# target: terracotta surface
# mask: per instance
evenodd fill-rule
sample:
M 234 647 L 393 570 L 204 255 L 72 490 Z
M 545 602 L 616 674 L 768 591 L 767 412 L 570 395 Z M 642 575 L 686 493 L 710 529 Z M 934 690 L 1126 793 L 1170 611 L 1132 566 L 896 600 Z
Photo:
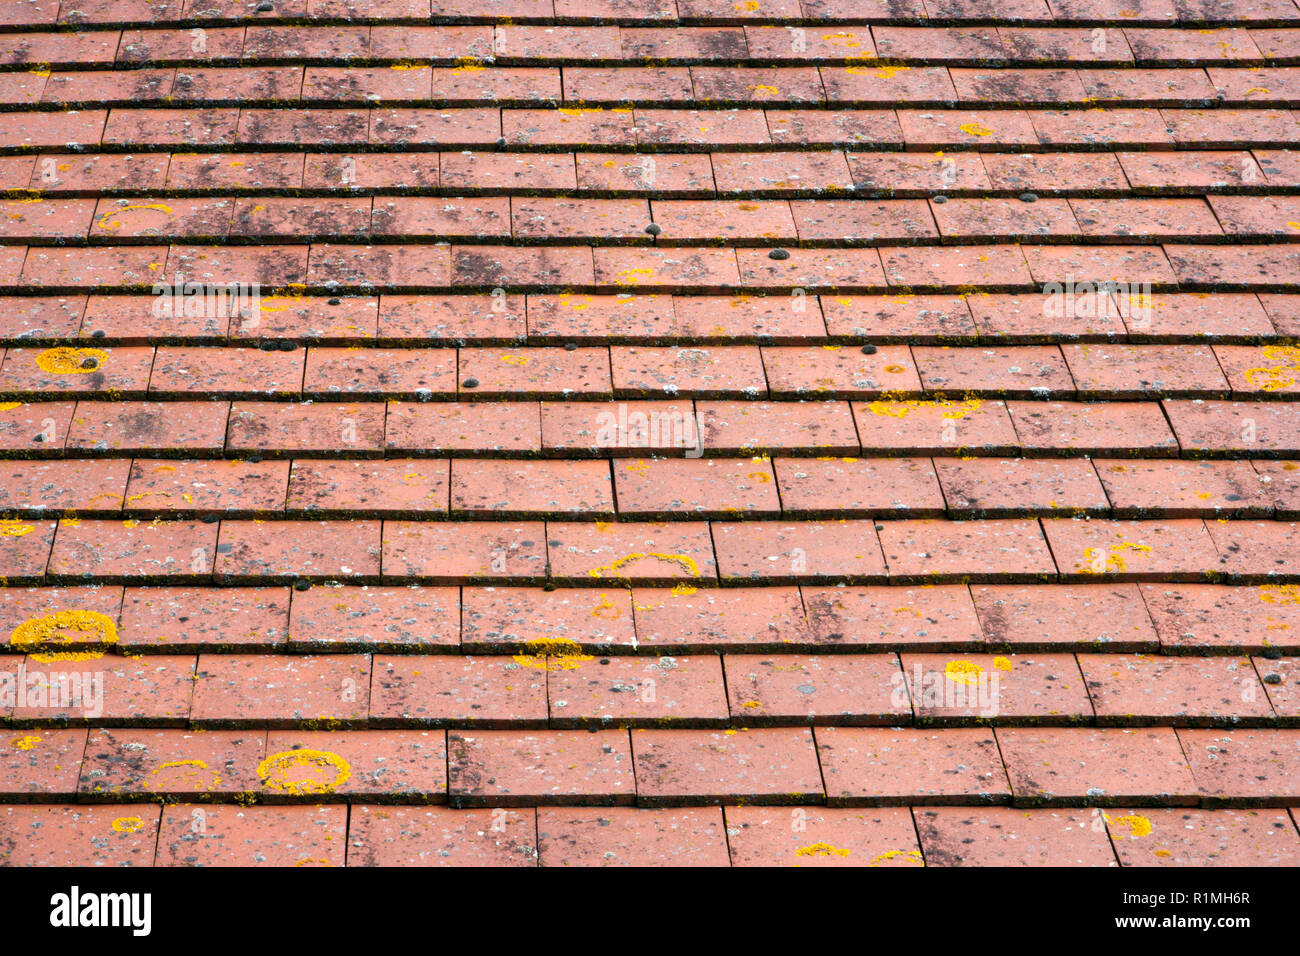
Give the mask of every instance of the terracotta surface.
M 0 864 L 29 865 L 1295 866 L 1300 859 L 1300 241 L 1300 51 L 1293 0 L 994 0 L 96 0 L 10 0 L 0 17 Z

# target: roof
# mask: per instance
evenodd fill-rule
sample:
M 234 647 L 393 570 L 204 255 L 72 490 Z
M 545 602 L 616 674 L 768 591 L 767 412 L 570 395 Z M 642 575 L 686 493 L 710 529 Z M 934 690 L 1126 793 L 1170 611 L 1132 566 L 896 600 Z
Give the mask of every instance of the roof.
M 1291 865 L 1300 863 L 1300 523 L 1300 6 L 1285 0 L 10 0 L 0 16 L 0 514 L 0 862 L 43 864 Z

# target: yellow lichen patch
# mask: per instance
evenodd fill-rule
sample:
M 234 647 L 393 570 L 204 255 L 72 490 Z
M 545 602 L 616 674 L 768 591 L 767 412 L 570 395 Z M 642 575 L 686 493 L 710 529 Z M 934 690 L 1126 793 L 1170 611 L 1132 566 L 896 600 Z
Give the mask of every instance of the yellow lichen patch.
M 992 135 L 993 130 L 981 124 L 972 122 L 960 125 L 959 129 L 963 132 L 969 135 L 979 137 L 986 137 Z
M 748 90 L 756 96 L 774 96 L 778 95 L 779 91 L 777 87 L 769 85 L 753 84 L 748 87 Z
M 163 763 L 152 771 L 144 785 L 150 791 L 181 792 L 210 792 L 220 785 L 221 780 L 218 772 L 201 759 L 183 759 Z
M 620 619 L 623 615 L 622 609 L 617 605 L 610 601 L 603 592 L 600 596 L 600 601 L 592 611 L 592 616 L 595 617 L 608 620 L 615 620 Z
M 530 363 L 531 357 L 520 355 L 504 354 L 500 356 L 500 361 L 511 366 L 524 366 Z
M 115 644 L 118 639 L 115 623 L 112 618 L 98 612 L 82 610 L 63 610 L 32 619 L 15 628 L 10 639 L 11 646 L 20 649 L 36 647 Z M 44 663 L 93 660 L 103 656 L 103 651 L 97 648 L 85 651 L 51 651 L 30 653 L 34 661 Z
M 679 566 L 691 576 L 699 578 L 700 574 L 698 563 L 687 555 L 652 552 L 638 552 L 623 556 L 608 565 L 597 567 L 588 571 L 589 575 L 594 578 L 602 578 L 607 576 L 604 572 L 609 572 L 609 577 L 621 577 L 616 573 L 627 566 L 641 560 L 651 559 Z
M 644 279 L 652 278 L 654 274 L 654 269 L 644 268 L 630 268 L 616 273 L 616 284 L 621 285 L 637 285 Z
M 966 660 L 952 660 L 945 667 L 945 674 L 947 678 L 955 683 L 966 685 L 975 685 L 979 683 L 983 674 L 983 668 L 973 662 Z
M 171 216 L 174 212 L 172 207 L 162 203 L 149 203 L 147 204 L 130 204 L 100 215 L 97 219 L 97 225 L 105 229 L 116 230 L 121 228 L 121 223 L 116 221 L 114 217 L 130 212 L 147 210 L 160 211 Z
M 911 850 L 907 851 L 899 850 L 890 850 L 882 853 L 875 857 L 868 865 L 872 867 L 880 865 L 887 861 L 895 859 L 906 860 L 920 866 L 924 866 L 924 862 L 921 854 L 919 850 Z
M 1109 546 L 1108 553 L 1099 548 L 1090 548 L 1085 551 L 1085 563 L 1075 565 L 1075 569 L 1081 573 L 1103 573 L 1107 571 L 1123 572 L 1128 569 L 1124 553 L 1146 554 L 1152 551 L 1152 546 L 1128 542 L 1123 542 Z M 1105 552 L 1104 566 L 1100 569 L 1096 568 L 1096 560 Z
M 351 770 L 347 761 L 337 754 L 331 752 L 304 748 L 274 754 L 264 760 L 256 769 L 265 789 L 298 795 L 333 793 L 351 777 Z
M 851 49 L 860 47 L 861 43 L 857 34 L 845 31 L 828 34 L 823 34 L 822 40 L 829 45 L 845 47 Z
M 12 410 L 23 406 L 24 403 L 20 402 L 2 402 L 0 405 L 0 412 Z
M 883 79 L 890 79 L 911 68 L 900 65 L 880 65 L 867 67 L 847 67 L 846 72 L 855 75 L 871 75 Z
M 8 742 L 15 750 L 28 751 L 32 750 L 41 740 L 40 736 L 28 734 L 29 735 L 21 735 L 13 738 Z
M 0 521 L 0 537 L 20 537 L 30 533 L 34 530 L 34 526 L 22 522 L 16 519 L 4 519 Z
M 275 313 L 285 311 L 297 307 L 301 307 L 306 301 L 306 297 L 302 295 L 271 295 L 259 300 L 259 310 L 264 313 Z
M 1152 832 L 1152 825 L 1149 819 L 1138 814 L 1129 814 L 1119 817 L 1113 818 L 1108 815 L 1105 816 L 1105 821 L 1113 827 L 1128 831 L 1127 836 L 1131 839 L 1143 838 Z
M 1259 586 L 1260 598 L 1263 602 L 1281 606 L 1293 606 L 1300 605 L 1300 585 L 1292 584 L 1267 584 Z
M 670 593 L 675 597 L 690 596 L 698 593 L 699 589 L 690 585 L 682 583 L 673 587 Z
M 1261 353 L 1266 360 L 1277 364 L 1269 366 L 1248 369 L 1244 375 L 1249 383 L 1264 391 L 1277 391 L 1294 385 L 1300 373 L 1300 346 L 1286 345 L 1269 345 L 1262 348 Z
M 1007 672 L 1013 671 L 1013 663 L 1009 658 L 1002 656 L 994 657 L 993 665 L 996 669 Z
M 107 353 L 98 349 L 61 346 L 44 350 L 35 357 L 36 364 L 43 371 L 49 374 L 65 375 L 70 374 L 86 374 L 102 367 L 109 357 Z
M 583 663 L 594 659 L 592 655 L 586 654 L 578 643 L 564 638 L 540 638 L 524 643 L 528 653 L 514 655 L 513 660 L 521 666 L 550 671 L 573 670 L 577 668 Z
M 111 829 L 116 832 L 121 833 L 134 833 L 142 829 L 145 825 L 143 819 L 139 817 L 132 816 L 128 817 L 119 817 L 114 819 L 111 824 Z
M 942 417 L 946 419 L 960 419 L 980 409 L 983 404 L 981 400 L 972 398 L 957 402 L 946 399 L 934 400 L 882 400 L 869 402 L 865 406 L 868 412 L 874 415 L 880 415 L 897 418 L 905 417 L 914 410 L 931 408 L 942 409 Z
M 313 858 L 302 858 L 293 865 L 296 867 L 314 867 L 318 866 L 325 867 L 332 867 L 335 865 L 327 859 L 319 857 Z
M 851 854 L 849 848 L 838 848 L 826 842 L 819 842 L 809 846 L 797 848 L 795 853 L 796 857 L 829 856 L 847 857 Z

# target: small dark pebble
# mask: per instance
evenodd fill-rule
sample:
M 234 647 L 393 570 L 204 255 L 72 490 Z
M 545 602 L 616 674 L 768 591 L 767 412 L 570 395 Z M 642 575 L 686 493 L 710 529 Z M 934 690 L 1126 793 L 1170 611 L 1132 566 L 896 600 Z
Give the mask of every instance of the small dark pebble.
M 1029 203 L 1037 202 L 1038 198 L 1037 195 L 1031 192 L 1021 193 L 1019 197 L 1022 202 Z
M 92 331 L 91 337 L 95 339 L 102 339 L 106 337 L 106 331 L 99 329 Z
M 43 433 L 38 433 L 33 437 L 33 441 L 39 443 L 44 442 L 45 439 Z
M 200 521 L 203 523 L 210 524 L 216 523 L 220 520 L 218 516 L 210 514 L 201 515 Z
M 312 586 L 310 582 L 305 580 L 299 580 L 294 582 L 294 590 L 299 591 L 308 591 Z
M 946 196 L 941 194 L 933 197 L 932 201 L 936 204 L 943 204 L 948 201 Z
M 337 297 L 333 297 L 327 300 L 327 304 L 332 306 L 336 306 L 341 304 L 341 299 Z
M 1270 646 L 1265 648 L 1262 653 L 1262 656 L 1267 659 L 1279 659 L 1283 656 L 1281 648 Z
M 861 346 L 861 353 L 869 355 L 877 353 L 877 346 L 870 344 Z
M 1273 673 L 1263 675 L 1262 679 L 1263 683 L 1271 685 L 1282 684 L 1282 678 L 1279 674 Z
M 86 357 L 81 363 L 81 368 L 86 369 L 93 369 L 97 367 L 99 363 L 97 359 L 93 357 Z
M 261 2 L 256 8 L 256 12 L 270 12 L 274 11 L 274 5 L 270 2 Z
M 259 343 L 258 348 L 263 351 L 268 352 L 275 351 L 277 348 L 277 342 L 270 340 L 265 340 Z
M 662 230 L 660 226 L 656 223 L 652 223 L 646 226 L 644 231 L 651 236 L 657 236 L 661 234 Z
M 496 146 L 501 147 L 506 147 L 506 139 L 503 137 L 496 139 Z
M 462 383 L 462 387 L 470 389 L 478 387 L 479 383 L 478 379 L 472 378 L 466 378 Z
M 576 351 L 578 347 L 576 343 L 570 342 L 564 344 L 564 349 L 571 352 Z
M 287 340 L 281 340 L 278 344 L 278 350 L 284 352 L 290 352 L 296 350 L 297 346 L 295 342 L 285 339 Z
M 543 586 L 543 590 L 548 592 L 552 592 L 557 590 L 557 585 L 552 581 L 547 581 Z
M 610 662 L 608 658 L 601 658 L 598 662 L 602 665 L 608 665 Z
M 779 248 L 769 250 L 768 257 L 771 259 L 781 261 L 790 259 L 790 254 L 787 250 Z

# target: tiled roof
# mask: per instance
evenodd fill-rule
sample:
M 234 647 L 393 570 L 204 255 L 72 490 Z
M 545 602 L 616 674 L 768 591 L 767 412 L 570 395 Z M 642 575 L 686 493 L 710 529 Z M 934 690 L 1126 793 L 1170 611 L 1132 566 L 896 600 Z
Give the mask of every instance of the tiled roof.
M 1300 408 L 1300 5 L 1282 0 L 7 0 L 0 26 L 0 863 L 1125 865 L 1300 863 Z

